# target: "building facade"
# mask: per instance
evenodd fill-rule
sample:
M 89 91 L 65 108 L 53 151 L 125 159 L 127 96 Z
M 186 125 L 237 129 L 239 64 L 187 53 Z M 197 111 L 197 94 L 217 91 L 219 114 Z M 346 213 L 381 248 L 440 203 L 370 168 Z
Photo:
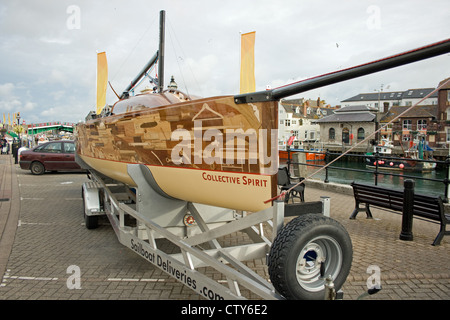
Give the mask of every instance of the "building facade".
M 334 114 L 315 121 L 320 127 L 321 140 L 326 147 L 339 146 L 353 146 L 361 142 L 374 133 L 376 129 L 377 109 L 362 105 L 360 106 L 350 106 L 341 108 L 335 110 Z M 361 147 L 366 148 L 370 147 L 370 139 Z
M 303 144 L 312 144 L 321 140 L 320 126 L 314 121 L 334 113 L 334 109 L 319 99 L 317 100 L 307 100 L 303 99 L 284 99 L 279 102 L 279 122 L 278 127 L 279 145 L 280 149 L 284 149 L 289 138 L 295 136 L 294 147 L 299 147 Z

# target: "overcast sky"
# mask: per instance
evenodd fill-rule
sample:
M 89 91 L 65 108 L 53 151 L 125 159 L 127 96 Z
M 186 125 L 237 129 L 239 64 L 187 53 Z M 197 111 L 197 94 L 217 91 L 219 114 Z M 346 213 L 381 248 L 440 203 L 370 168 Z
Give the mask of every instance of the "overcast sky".
M 116 91 L 120 94 L 158 49 L 159 10 L 166 10 L 166 86 L 173 74 L 181 90 L 203 97 L 239 93 L 240 32 L 256 31 L 255 60 L 256 90 L 264 90 L 267 85 L 275 87 L 309 77 L 367 62 L 445 39 L 450 38 L 450 2 L 446 0 L 365 1 L 361 0 L 238 0 L 217 1 L 211 0 L 146 0 L 81 1 L 73 0 L 0 0 L 0 114 L 19 112 L 26 123 L 53 121 L 77 122 L 84 119 L 88 112 L 95 109 L 96 52 L 106 51 L 109 69 L 109 80 Z M 299 97 L 315 99 L 319 97 L 332 105 L 360 93 L 378 91 L 383 84 L 384 91 L 402 91 L 413 88 L 436 87 L 440 81 L 450 76 L 450 55 L 446 54 L 435 58 L 303 93 Z M 117 99 L 109 87 L 106 101 L 112 105 Z

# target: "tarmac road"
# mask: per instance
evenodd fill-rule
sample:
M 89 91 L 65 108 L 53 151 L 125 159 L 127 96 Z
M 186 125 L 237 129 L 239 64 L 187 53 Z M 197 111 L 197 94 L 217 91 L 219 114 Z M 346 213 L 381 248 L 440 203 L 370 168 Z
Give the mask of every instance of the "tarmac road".
M 33 176 L 29 171 L 21 170 L 10 155 L 0 155 L 0 300 L 53 300 L 57 299 L 74 300 L 197 300 L 202 298 L 158 269 L 130 250 L 119 243 L 107 219 L 101 220 L 99 229 L 89 230 L 85 228 L 82 210 L 81 186 L 87 179 L 84 173 L 47 173 L 41 176 Z M 333 192 L 307 187 L 305 193 L 306 201 L 317 201 L 323 195 L 331 197 L 331 216 L 343 224 L 352 238 L 354 253 L 352 269 L 344 288 L 344 300 L 356 300 L 367 288 L 367 283 L 379 279 L 383 290 L 365 299 L 402 300 L 450 300 L 450 237 L 445 237 L 440 246 L 430 246 L 439 229 L 438 225 L 415 219 L 413 228 L 414 240 L 410 242 L 398 240 L 401 229 L 401 216 L 386 211 L 373 209 L 374 220 L 366 220 L 361 213 L 355 221 L 348 218 L 354 207 L 353 197 L 339 192 Z M 264 261 L 258 260 L 248 263 L 263 275 L 268 276 Z

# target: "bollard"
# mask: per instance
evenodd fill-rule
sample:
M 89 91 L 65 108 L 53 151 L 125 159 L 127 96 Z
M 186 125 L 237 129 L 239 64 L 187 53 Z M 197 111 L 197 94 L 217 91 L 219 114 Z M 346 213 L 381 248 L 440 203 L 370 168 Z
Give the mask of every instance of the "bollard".
M 15 164 L 18 164 L 18 150 L 20 147 L 18 142 L 14 141 L 12 144 L 12 154 L 15 160 Z
M 400 236 L 400 240 L 411 241 L 413 240 L 412 228 L 413 224 L 413 217 L 414 195 L 414 180 L 407 179 L 404 182 L 403 211 L 402 214 L 402 230 Z

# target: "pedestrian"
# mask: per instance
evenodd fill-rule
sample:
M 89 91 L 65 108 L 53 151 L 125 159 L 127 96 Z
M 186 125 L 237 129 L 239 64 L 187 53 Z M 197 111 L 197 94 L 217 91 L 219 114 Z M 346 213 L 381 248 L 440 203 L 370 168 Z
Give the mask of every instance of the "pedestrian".
M 3 150 L 5 154 L 9 154 L 10 147 L 8 142 L 6 138 L 4 138 L 3 141 L 3 147 L 2 152 Z

